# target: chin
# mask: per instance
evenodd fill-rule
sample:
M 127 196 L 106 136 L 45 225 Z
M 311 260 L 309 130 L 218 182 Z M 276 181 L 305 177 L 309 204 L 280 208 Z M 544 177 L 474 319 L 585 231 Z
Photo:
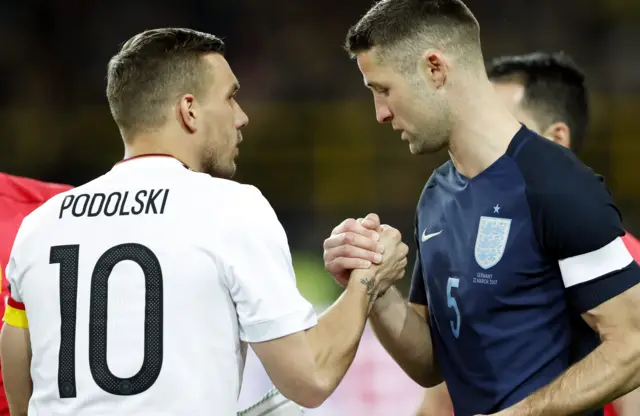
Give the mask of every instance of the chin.
M 410 150 L 412 154 L 416 155 L 429 154 L 433 154 L 438 152 L 448 147 L 448 141 L 437 142 L 439 143 L 420 141 L 411 141 L 410 144 Z
M 430 150 L 425 147 L 423 143 L 418 143 L 414 142 L 409 144 L 410 152 L 414 155 L 420 155 L 425 154 L 432 153 Z
M 211 169 L 206 170 L 206 173 L 213 177 L 224 179 L 232 179 L 236 171 L 236 167 L 235 162 L 233 165 L 228 167 L 222 168 L 218 166 L 218 167 Z
M 410 152 L 414 155 L 418 155 L 423 154 L 423 152 L 421 148 L 415 144 L 410 143 L 409 146 Z

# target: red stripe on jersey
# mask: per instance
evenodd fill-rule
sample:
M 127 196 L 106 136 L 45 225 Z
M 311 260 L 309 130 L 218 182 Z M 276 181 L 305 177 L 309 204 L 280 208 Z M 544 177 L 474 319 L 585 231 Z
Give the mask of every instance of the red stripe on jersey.
M 16 301 L 11 297 L 9 297 L 8 300 L 8 305 L 15 309 L 21 310 L 25 310 L 25 306 L 24 303 Z

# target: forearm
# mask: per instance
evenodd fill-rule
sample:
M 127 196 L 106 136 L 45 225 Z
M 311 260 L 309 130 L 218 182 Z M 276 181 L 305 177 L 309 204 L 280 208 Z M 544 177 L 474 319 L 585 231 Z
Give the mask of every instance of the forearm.
M 442 379 L 434 359 L 430 330 L 425 318 L 418 313 L 406 302 L 398 291 L 392 287 L 381 298 L 376 301 L 371 314 L 371 320 L 372 326 L 379 340 L 386 350 L 409 376 L 417 383 L 424 387 L 431 387 L 440 383 Z
M 586 411 L 599 408 L 605 404 L 637 388 L 640 384 L 640 356 L 637 352 L 638 348 L 627 344 L 611 342 L 604 342 L 595 350 L 584 359 L 570 368 L 553 382 L 525 399 L 509 410 L 509 414 L 527 416 L 549 416 L 573 414 L 581 414 Z
M 337 301 L 320 317 L 316 326 L 307 332 L 309 344 L 312 349 L 315 360 L 317 376 L 328 394 L 332 393 L 345 375 L 355 356 L 366 322 L 372 300 L 368 292 L 367 284 L 370 272 L 354 271 L 346 289 Z
M 453 413 L 453 408 L 447 387 L 445 383 L 442 383 L 435 387 L 426 389 L 425 388 L 422 402 L 416 416 L 451 416 Z
M 11 414 L 16 416 L 27 415 L 28 405 L 32 392 L 32 382 L 30 374 L 31 353 L 30 352 L 30 342 L 28 329 L 24 328 L 15 327 L 9 324 L 5 323 L 0 336 L 0 358 L 2 361 L 2 372 L 4 383 L 4 387 Z

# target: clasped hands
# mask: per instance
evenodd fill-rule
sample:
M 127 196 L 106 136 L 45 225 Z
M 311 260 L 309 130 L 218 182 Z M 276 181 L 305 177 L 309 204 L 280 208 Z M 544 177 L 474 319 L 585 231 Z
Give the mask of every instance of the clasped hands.
M 365 218 L 345 220 L 332 231 L 331 236 L 324 241 L 324 260 L 326 269 L 342 287 L 346 287 L 354 270 L 375 268 L 375 272 L 372 278 L 373 292 L 380 296 L 395 282 L 401 279 L 406 273 L 408 246 L 402 242 L 400 232 L 396 229 L 387 225 L 381 225 L 377 214 L 369 214 Z

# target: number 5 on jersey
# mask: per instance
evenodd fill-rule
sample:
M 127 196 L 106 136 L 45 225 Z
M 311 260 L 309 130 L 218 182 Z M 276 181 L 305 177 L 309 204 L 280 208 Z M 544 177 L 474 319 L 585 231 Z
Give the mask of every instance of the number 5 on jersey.
M 449 277 L 447 284 L 447 304 L 449 308 L 453 308 L 456 316 L 456 322 L 450 321 L 450 326 L 453 334 L 456 339 L 459 338 L 461 322 L 461 317 L 460 312 L 456 298 L 453 296 L 452 289 L 454 288 L 459 289 L 459 278 Z
M 162 271 L 158 259 L 150 249 L 140 244 L 128 243 L 112 247 L 101 256 L 94 267 L 91 277 L 89 308 L 89 366 L 93 379 L 102 390 L 115 395 L 133 395 L 142 393 L 151 387 L 159 376 L 163 360 L 163 282 Z M 115 266 L 119 263 L 128 260 L 138 264 L 144 273 L 146 292 L 145 296 L 144 337 L 144 359 L 140 370 L 130 378 L 119 378 L 110 371 L 107 361 L 108 280 Z M 61 337 L 59 355 L 58 380 L 59 394 L 61 398 L 75 398 L 77 393 L 75 361 L 77 300 L 80 245 L 66 245 L 52 247 L 50 253 L 50 264 L 60 264 L 60 291 Z

